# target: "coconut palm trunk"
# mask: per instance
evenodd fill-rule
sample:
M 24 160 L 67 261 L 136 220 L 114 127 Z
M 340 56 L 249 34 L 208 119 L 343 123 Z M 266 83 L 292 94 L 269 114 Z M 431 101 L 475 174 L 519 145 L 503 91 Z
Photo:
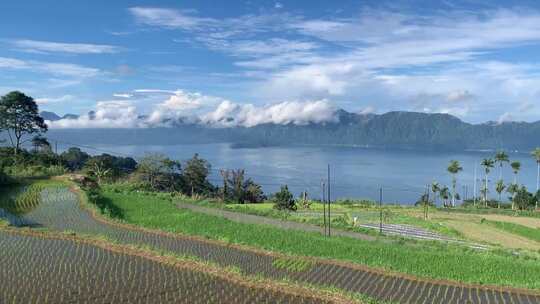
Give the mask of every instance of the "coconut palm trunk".
M 486 171 L 485 180 L 485 190 L 484 199 L 485 205 L 487 208 L 488 194 L 488 174 Z
M 536 196 L 535 209 L 538 209 L 538 193 L 540 189 L 540 161 L 537 161 L 537 179 L 536 192 Z
M 536 188 L 537 192 L 540 190 L 540 162 L 537 162 L 537 184 Z

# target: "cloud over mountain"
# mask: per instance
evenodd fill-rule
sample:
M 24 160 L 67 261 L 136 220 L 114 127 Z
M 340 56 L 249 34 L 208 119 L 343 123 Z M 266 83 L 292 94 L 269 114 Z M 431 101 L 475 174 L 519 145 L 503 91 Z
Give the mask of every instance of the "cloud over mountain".
M 210 126 L 221 127 L 234 127 L 238 126 L 249 127 L 267 123 L 305 125 L 311 123 L 336 122 L 338 119 L 336 115 L 336 107 L 327 100 L 301 101 L 287 101 L 259 106 L 253 104 L 237 103 L 218 97 L 204 95 L 200 93 L 187 92 L 183 90 L 170 91 L 164 90 L 141 89 L 128 93 L 120 93 L 115 95 L 125 99 L 98 102 L 94 111 L 74 119 L 63 119 L 47 122 L 51 128 L 141 128 L 157 126 L 171 126 L 180 121 L 185 122 L 198 123 Z M 165 98 L 162 102 L 157 103 L 148 115 L 139 114 L 133 100 L 147 94 L 157 94 Z

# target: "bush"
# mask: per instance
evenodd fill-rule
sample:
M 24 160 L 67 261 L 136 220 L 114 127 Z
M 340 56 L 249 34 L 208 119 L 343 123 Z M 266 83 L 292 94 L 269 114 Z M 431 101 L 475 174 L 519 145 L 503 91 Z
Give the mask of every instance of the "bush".
M 56 176 L 64 174 L 66 170 L 63 166 L 57 165 L 48 166 L 36 165 L 13 165 L 15 166 L 5 167 L 4 172 L 13 177 L 19 178 L 32 177 L 45 177 Z
M 280 210 L 287 210 L 296 211 L 297 207 L 292 193 L 289 191 L 287 186 L 285 185 L 286 186 L 282 186 L 280 191 L 274 194 L 273 200 L 274 202 L 274 208 Z

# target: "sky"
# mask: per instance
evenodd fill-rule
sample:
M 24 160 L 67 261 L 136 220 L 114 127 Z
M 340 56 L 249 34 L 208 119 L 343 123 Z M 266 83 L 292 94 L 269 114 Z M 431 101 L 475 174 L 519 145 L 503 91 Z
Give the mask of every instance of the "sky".
M 172 118 L 191 117 L 209 123 L 251 126 L 265 122 L 302 124 L 335 120 L 334 111 L 339 108 L 358 113 L 383 113 L 396 110 L 451 114 L 471 123 L 540 120 L 540 4 L 535 1 L 349 1 L 121 1 L 18 0 L 0 2 L 0 11 L 4 12 L 0 28 L 0 95 L 17 89 L 35 98 L 41 109 L 62 114 L 84 114 L 94 110 L 95 115 L 52 123 L 51 127 L 130 127 L 145 126 Z

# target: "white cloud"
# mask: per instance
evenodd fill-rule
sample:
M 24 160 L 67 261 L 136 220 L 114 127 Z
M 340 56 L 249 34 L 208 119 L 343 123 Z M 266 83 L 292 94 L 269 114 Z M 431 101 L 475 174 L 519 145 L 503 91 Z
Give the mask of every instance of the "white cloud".
M 295 98 L 325 96 L 336 96 L 344 94 L 350 80 L 354 72 L 354 67 L 350 64 L 329 64 L 325 65 L 318 65 L 298 66 L 282 72 L 276 73 L 266 82 L 262 84 L 260 90 L 266 94 L 272 96 L 278 96 L 282 98 Z M 284 93 L 284 96 L 279 95 Z
M 73 100 L 75 97 L 72 95 L 62 95 L 64 96 L 56 97 L 47 97 L 37 98 L 35 99 L 36 103 L 43 105 L 46 104 L 56 103 L 60 103 Z
M 134 96 L 133 94 L 125 93 L 115 93 L 114 92 L 113 97 L 120 98 L 130 98 Z
M 100 74 L 100 70 L 98 69 L 70 63 L 59 63 L 36 61 L 27 61 L 11 58 L 0 57 L 0 68 L 15 70 L 27 70 L 61 76 L 68 76 L 76 78 L 81 78 L 94 77 Z
M 228 127 L 237 126 L 251 127 L 261 124 L 273 123 L 274 124 L 289 124 L 304 125 L 312 123 L 334 122 L 338 120 L 335 107 L 326 100 L 319 100 L 308 102 L 299 102 L 295 101 L 289 102 L 284 102 L 266 106 L 258 107 L 251 104 L 236 104 L 229 101 L 222 102 L 214 111 L 201 116 L 201 120 L 205 123 L 212 125 Z
M 168 28 L 189 29 L 193 29 L 203 25 L 210 26 L 216 23 L 216 20 L 211 18 L 202 18 L 190 15 L 189 13 L 173 9 L 146 7 L 133 7 L 129 9 L 130 13 L 136 17 L 136 19 L 139 23 L 148 25 Z
M 97 103 L 94 115 L 87 114 L 83 115 L 76 119 L 63 119 L 56 121 L 47 121 L 48 126 L 53 129 L 56 128 L 131 128 L 144 127 L 145 123 L 139 119 L 136 109 L 131 103 L 123 100 L 115 100 L 111 101 L 101 101 Z
M 133 91 L 154 92 L 173 92 L 166 99 L 155 105 L 153 109 L 148 116 L 140 115 L 132 101 L 123 100 L 101 101 L 96 104 L 94 115 L 85 114 L 76 119 L 64 119 L 48 123 L 51 128 L 141 128 L 155 126 L 170 126 L 172 122 L 182 119 L 184 121 L 199 122 L 210 126 L 223 127 L 242 126 L 249 127 L 268 123 L 305 125 L 311 123 L 337 122 L 336 109 L 328 100 L 304 101 L 289 101 L 262 106 L 258 106 L 251 104 L 238 104 L 222 98 L 195 93 L 182 90 L 171 91 L 167 90 L 141 89 Z M 207 111 L 201 112 L 202 108 Z
M 363 115 L 375 113 L 375 108 L 371 106 L 368 106 L 364 108 L 358 113 Z
M 136 90 L 134 91 L 149 93 L 156 93 L 160 94 L 165 93 L 170 95 L 167 99 L 159 103 L 155 106 L 148 119 L 148 123 L 157 124 L 161 123 L 165 120 L 171 120 L 193 116 L 195 115 L 194 111 L 206 107 L 214 106 L 225 101 L 225 100 L 219 97 L 210 96 L 195 92 L 189 92 L 182 90 L 171 91 L 163 90 Z
M 11 42 L 15 47 L 26 51 L 33 52 L 56 53 L 86 54 L 88 54 L 118 53 L 123 49 L 117 46 L 97 44 L 73 43 L 63 43 L 46 41 L 30 40 L 16 40 Z
M 24 61 L 18 59 L 10 58 L 0 57 L 0 68 L 19 69 L 23 69 L 28 68 L 28 64 Z
M 514 116 L 509 112 L 505 112 L 498 118 L 497 122 L 500 124 L 507 122 L 514 121 Z
M 468 91 L 466 90 L 457 90 L 451 92 L 446 96 L 446 100 L 449 102 L 455 103 L 466 102 L 471 100 L 475 98 L 475 96 Z

